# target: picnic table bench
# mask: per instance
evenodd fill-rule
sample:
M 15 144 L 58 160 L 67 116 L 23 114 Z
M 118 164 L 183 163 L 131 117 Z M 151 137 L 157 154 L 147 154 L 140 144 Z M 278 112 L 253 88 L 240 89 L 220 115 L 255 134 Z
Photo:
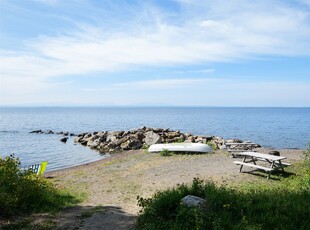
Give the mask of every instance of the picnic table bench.
M 254 148 L 258 145 L 256 143 L 252 143 L 248 142 L 250 143 L 227 143 L 225 144 L 227 148 L 227 151 L 230 153 L 232 158 L 235 158 L 236 156 L 237 155 L 241 155 L 237 153 L 246 152 L 252 151 L 255 152 L 253 149 Z M 240 146 L 244 148 L 242 149 L 235 149 L 232 147 L 238 147 Z M 248 149 L 243 149 L 246 148 Z
M 266 171 L 268 174 L 267 179 L 271 178 L 270 177 L 271 172 L 276 170 L 281 169 L 284 171 L 284 167 L 290 166 L 291 164 L 283 162 L 281 161 L 283 160 L 287 158 L 288 157 L 280 156 L 276 156 L 268 154 L 261 153 L 255 152 L 241 152 L 238 154 L 244 157 L 242 162 L 240 161 L 234 161 L 235 164 L 240 165 L 240 169 L 239 172 L 241 172 L 244 165 L 245 166 L 252 167 L 258 169 Z M 256 163 L 260 161 L 263 162 L 267 162 L 267 166 L 264 166 L 256 164 Z

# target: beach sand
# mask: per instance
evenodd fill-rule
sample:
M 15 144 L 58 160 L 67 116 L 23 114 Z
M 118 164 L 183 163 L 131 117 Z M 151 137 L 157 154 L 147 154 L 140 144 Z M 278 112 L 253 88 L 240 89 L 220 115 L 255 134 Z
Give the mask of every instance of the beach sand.
M 121 153 L 112 155 L 112 157 L 88 164 L 83 165 L 47 173 L 45 176 L 49 178 L 58 188 L 65 188 L 76 192 L 85 193 L 87 197 L 84 202 L 77 206 L 68 208 L 56 215 L 56 224 L 59 229 L 133 229 L 135 220 L 139 210 L 137 203 L 137 196 L 145 197 L 151 197 L 155 192 L 175 186 L 184 183 L 189 183 L 195 178 L 199 178 L 205 180 L 210 180 L 220 184 L 237 184 L 241 182 L 248 181 L 266 180 L 266 178 L 258 175 L 254 175 L 250 173 L 238 173 L 240 167 L 232 163 L 235 159 L 229 157 L 227 152 L 220 150 L 213 154 L 173 155 L 168 157 L 164 157 L 154 153 L 148 153 L 142 150 L 136 151 L 128 151 Z M 282 156 L 287 156 L 286 162 L 293 163 L 300 161 L 302 154 L 302 150 L 279 150 Z M 268 149 L 259 149 L 259 152 L 268 152 Z M 245 171 L 252 171 L 252 168 L 245 168 Z M 272 179 L 269 183 L 275 183 Z

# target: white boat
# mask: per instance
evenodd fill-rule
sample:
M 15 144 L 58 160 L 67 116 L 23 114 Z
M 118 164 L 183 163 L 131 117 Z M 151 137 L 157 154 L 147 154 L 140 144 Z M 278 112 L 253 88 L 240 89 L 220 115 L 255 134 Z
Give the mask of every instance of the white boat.
M 148 152 L 159 152 L 164 150 L 168 150 L 174 152 L 204 152 L 206 153 L 213 152 L 213 150 L 209 145 L 200 143 L 171 143 L 167 144 L 154 144 L 149 147 Z

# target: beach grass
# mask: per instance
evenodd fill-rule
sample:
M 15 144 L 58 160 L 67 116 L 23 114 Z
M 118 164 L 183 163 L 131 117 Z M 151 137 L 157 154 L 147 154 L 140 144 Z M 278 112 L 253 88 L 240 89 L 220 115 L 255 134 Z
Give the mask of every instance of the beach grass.
M 163 149 L 163 150 L 159 152 L 160 156 L 170 156 L 174 153 L 171 152 L 167 149 Z

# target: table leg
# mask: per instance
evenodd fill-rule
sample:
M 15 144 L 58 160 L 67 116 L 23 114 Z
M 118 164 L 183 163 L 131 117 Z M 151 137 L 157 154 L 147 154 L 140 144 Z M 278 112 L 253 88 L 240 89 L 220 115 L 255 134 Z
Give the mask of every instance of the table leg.
M 252 158 L 253 164 L 256 165 L 256 160 L 253 156 Z
M 268 173 L 267 179 L 269 179 L 272 171 L 274 167 L 275 161 L 272 161 L 271 165 L 270 163 L 270 169 L 271 169 Z
M 241 165 L 240 168 L 239 172 L 241 172 L 243 167 L 243 165 Z M 246 156 L 244 156 L 244 158 L 242 162 L 245 162 L 246 160 Z
M 270 178 L 271 172 L 270 170 L 268 173 L 267 180 Z

